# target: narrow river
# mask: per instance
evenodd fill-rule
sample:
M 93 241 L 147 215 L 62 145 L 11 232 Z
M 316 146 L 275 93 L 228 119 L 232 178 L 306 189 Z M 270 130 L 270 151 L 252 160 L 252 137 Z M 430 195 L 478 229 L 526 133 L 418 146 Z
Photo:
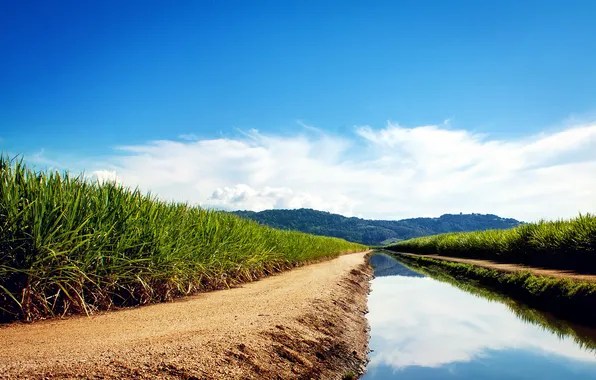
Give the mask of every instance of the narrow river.
M 438 280 L 404 266 L 388 254 L 376 253 L 371 258 L 371 263 L 375 269 L 375 278 L 372 282 L 368 303 L 369 309 L 368 320 L 371 327 L 370 359 L 364 379 L 403 379 L 407 380 L 420 379 L 596 379 L 596 330 L 572 326 L 498 295 L 493 295 L 489 292 Z

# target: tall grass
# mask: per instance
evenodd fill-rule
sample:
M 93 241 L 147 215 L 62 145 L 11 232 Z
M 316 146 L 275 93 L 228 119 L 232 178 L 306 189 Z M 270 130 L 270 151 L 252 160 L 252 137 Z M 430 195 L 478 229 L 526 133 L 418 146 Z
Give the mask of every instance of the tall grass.
M 339 239 L 315 236 L 297 232 L 276 230 L 224 212 L 206 210 L 180 203 L 168 203 L 114 183 L 92 183 L 81 176 L 73 177 L 68 174 L 37 172 L 28 168 L 20 161 L 0 157 L 0 321 L 31 320 L 58 314 L 85 313 L 125 306 L 158 302 L 204 290 L 219 288 L 246 281 L 307 262 L 363 250 L 364 246 Z
M 455 233 L 450 233 L 418 238 L 408 240 L 386 247 L 390 250 L 424 254 L 435 254 L 447 256 L 487 259 L 504 262 L 520 263 L 535 266 L 542 266 L 563 269 L 568 269 L 591 273 L 596 273 L 596 216 L 590 214 L 580 215 L 576 218 L 567 220 L 547 221 L 522 225 L 513 229 Z

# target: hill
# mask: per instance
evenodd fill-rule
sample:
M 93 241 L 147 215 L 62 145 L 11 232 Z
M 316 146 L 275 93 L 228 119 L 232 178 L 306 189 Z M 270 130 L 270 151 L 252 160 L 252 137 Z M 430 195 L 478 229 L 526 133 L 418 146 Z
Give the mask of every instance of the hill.
M 522 223 L 512 218 L 503 218 L 490 214 L 446 214 L 436 218 L 415 218 L 399 220 L 370 220 L 353 217 L 347 217 L 337 214 L 309 209 L 296 209 L 294 210 L 267 210 L 259 212 L 249 211 L 234 211 L 237 215 L 254 220 L 274 228 L 296 230 L 313 234 L 338 237 L 351 241 L 369 245 L 387 244 L 396 241 L 447 232 L 460 232 L 493 229 L 505 229 L 517 226 Z

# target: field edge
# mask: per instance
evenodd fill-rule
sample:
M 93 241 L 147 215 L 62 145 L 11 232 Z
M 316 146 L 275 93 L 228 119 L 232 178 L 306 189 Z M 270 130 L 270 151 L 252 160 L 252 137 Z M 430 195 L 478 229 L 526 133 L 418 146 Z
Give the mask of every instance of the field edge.
M 570 322 L 581 324 L 588 327 L 596 327 L 596 283 L 565 278 L 557 278 L 533 274 L 528 270 L 515 272 L 483 267 L 472 264 L 443 260 L 435 257 L 431 258 L 421 255 L 403 254 L 393 251 L 386 251 L 407 263 L 411 262 L 424 267 L 437 268 L 448 273 L 455 278 L 462 281 L 472 281 L 508 296 L 523 302 L 529 306 L 541 311 L 546 312 Z

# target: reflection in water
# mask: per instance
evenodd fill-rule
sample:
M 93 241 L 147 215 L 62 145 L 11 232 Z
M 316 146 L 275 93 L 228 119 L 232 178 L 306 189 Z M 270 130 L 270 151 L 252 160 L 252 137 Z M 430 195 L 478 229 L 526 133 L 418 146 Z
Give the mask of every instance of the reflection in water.
M 524 304 L 486 287 L 484 287 L 473 281 L 462 281 L 455 278 L 445 271 L 435 267 L 422 266 L 418 265 L 414 262 L 402 262 L 400 263 L 421 273 L 426 274 L 436 280 L 448 283 L 464 291 L 489 300 L 503 303 L 512 312 L 523 321 L 537 325 L 553 333 L 562 338 L 566 336 L 572 338 L 580 347 L 588 349 L 596 353 L 596 329 L 568 322 L 557 318 L 552 314 L 539 311 Z
M 571 338 L 560 338 L 538 326 L 521 321 L 503 304 L 472 295 L 452 286 L 421 275 L 411 276 L 412 270 L 404 267 L 391 257 L 383 254 L 376 254 L 371 259 L 377 277 L 371 283 L 372 291 L 369 297 L 369 322 L 371 326 L 370 361 L 365 379 L 382 379 L 398 377 L 402 379 L 465 379 L 488 378 L 503 379 L 516 378 L 569 379 L 596 379 L 596 357 L 593 351 L 581 349 Z M 391 276 L 382 276 L 391 272 L 398 274 Z
M 374 276 L 376 277 L 393 276 L 397 275 L 401 276 L 416 277 L 424 277 L 424 275 L 408 268 L 400 263 L 392 257 L 388 255 L 378 253 L 380 254 L 374 254 L 370 259 L 370 263 L 374 269 Z

